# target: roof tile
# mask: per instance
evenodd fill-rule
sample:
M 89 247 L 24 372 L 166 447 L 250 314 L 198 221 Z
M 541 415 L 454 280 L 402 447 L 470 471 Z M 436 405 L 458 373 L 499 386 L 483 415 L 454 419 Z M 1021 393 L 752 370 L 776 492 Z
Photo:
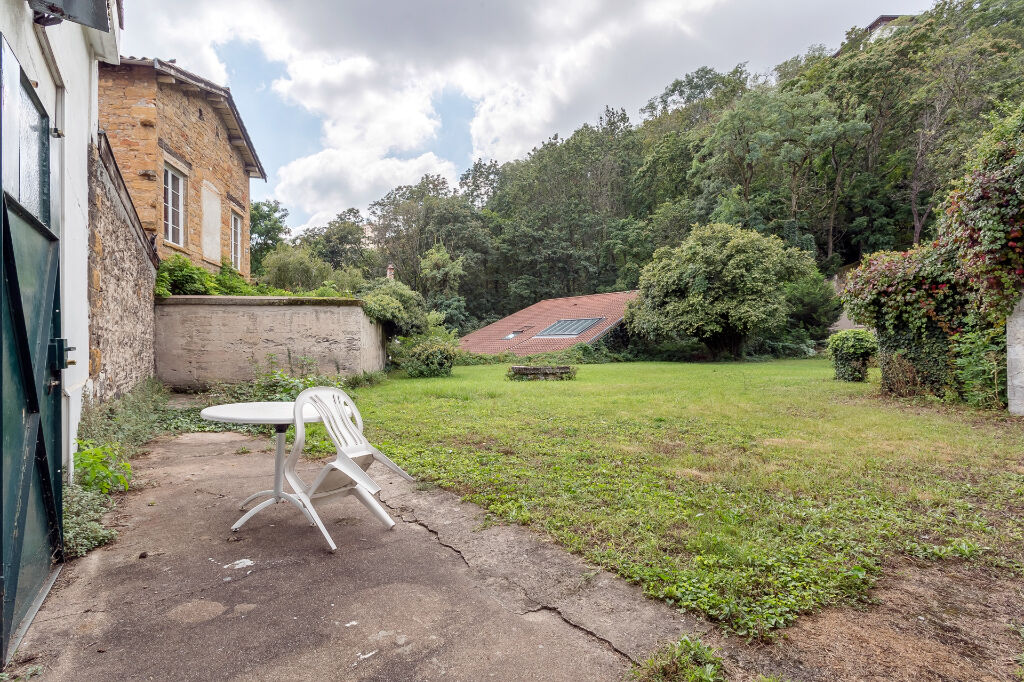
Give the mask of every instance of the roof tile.
M 496 354 L 509 351 L 521 356 L 565 349 L 580 343 L 589 343 L 603 336 L 623 319 L 626 304 L 637 297 L 637 291 L 618 292 L 543 300 L 461 338 L 459 344 L 462 349 L 473 353 Z M 561 319 L 603 318 L 603 320 L 573 338 L 537 338 L 535 335 Z M 514 332 L 521 332 L 510 339 L 505 337 Z

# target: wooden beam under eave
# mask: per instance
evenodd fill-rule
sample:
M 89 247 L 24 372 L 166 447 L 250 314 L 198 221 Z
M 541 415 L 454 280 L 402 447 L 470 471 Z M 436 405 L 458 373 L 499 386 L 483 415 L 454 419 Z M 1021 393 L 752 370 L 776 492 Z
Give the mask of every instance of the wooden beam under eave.
M 184 91 L 193 93 L 201 91 L 201 88 L 192 84 L 184 83 L 181 86 Z
M 229 140 L 230 143 L 235 146 L 245 146 L 246 144 L 244 139 L 240 137 L 230 137 Z
M 161 83 L 166 83 L 171 84 L 175 83 L 177 79 L 175 77 L 168 75 L 157 75 L 157 81 Z

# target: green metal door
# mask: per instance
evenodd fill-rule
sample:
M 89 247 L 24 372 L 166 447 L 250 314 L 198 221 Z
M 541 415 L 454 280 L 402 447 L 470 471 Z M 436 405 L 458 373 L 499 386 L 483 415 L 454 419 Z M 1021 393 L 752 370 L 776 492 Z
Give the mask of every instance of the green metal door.
M 2 435 L 0 526 L 2 530 L 2 625 L 0 635 L 4 662 L 48 587 L 54 567 L 63 557 L 61 505 L 62 399 L 61 370 L 66 364 L 64 343 L 60 336 L 59 287 L 59 240 L 50 227 L 49 117 L 5 40 L 0 40 L 0 147 L 2 192 L 2 214 L 0 324 L 2 328 L 2 361 L 0 365 L 0 431 Z

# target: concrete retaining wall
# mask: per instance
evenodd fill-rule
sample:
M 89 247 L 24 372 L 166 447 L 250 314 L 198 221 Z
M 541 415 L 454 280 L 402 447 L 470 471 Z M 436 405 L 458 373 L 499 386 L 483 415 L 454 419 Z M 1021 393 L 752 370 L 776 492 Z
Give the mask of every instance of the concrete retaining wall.
M 350 375 L 383 369 L 386 361 L 383 332 L 380 325 L 367 318 L 358 300 L 316 298 L 207 296 L 173 296 L 156 303 L 156 374 L 161 381 L 175 388 L 196 389 L 218 382 L 236 383 L 252 380 L 257 366 L 264 366 L 270 354 L 284 367 L 298 368 L 301 358 L 311 358 L 321 373 Z
M 1007 322 L 1007 337 L 1008 365 L 1007 369 L 1009 410 L 1011 414 L 1024 416 L 1024 299 L 1016 307 L 1014 312 Z

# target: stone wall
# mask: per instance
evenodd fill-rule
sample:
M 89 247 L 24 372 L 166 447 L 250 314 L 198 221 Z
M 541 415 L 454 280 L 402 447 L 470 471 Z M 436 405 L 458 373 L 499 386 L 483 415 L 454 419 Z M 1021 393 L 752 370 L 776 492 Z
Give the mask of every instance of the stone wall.
M 105 136 L 100 135 L 96 146 L 90 149 L 88 289 L 89 311 L 89 392 L 94 400 L 107 400 L 131 389 L 154 372 L 154 329 L 153 292 L 156 270 L 156 257 L 135 211 Z
M 1012 415 L 1024 416 L 1024 298 L 1018 304 L 1007 323 L 1007 339 L 1008 365 L 1007 369 L 1009 410 Z
M 159 256 L 164 259 L 175 253 L 183 253 L 195 262 L 215 271 L 223 261 L 230 262 L 230 236 L 231 214 L 236 213 L 242 220 L 242 254 L 240 271 L 246 278 L 250 275 L 249 232 L 249 175 L 237 147 L 231 142 L 228 130 L 215 103 L 210 101 L 202 90 L 175 83 L 158 82 L 158 75 L 152 66 L 126 65 L 101 68 L 99 94 L 100 121 L 109 136 L 144 228 L 155 236 Z M 179 246 L 163 240 L 163 169 L 166 164 L 175 167 L 186 179 L 185 213 L 183 243 Z M 203 245 L 203 223 L 219 227 L 219 236 L 213 236 L 213 247 Z M 204 215 L 204 206 L 210 211 L 215 215 Z
M 156 302 L 156 373 L 160 380 L 175 388 L 199 389 L 216 382 L 234 383 L 252 380 L 256 366 L 264 366 L 271 354 L 284 367 L 298 368 L 301 357 L 313 359 L 321 373 L 350 375 L 383 369 L 386 359 L 383 329 L 364 314 L 360 301 L 344 299 L 315 299 L 280 297 L 174 296 Z

